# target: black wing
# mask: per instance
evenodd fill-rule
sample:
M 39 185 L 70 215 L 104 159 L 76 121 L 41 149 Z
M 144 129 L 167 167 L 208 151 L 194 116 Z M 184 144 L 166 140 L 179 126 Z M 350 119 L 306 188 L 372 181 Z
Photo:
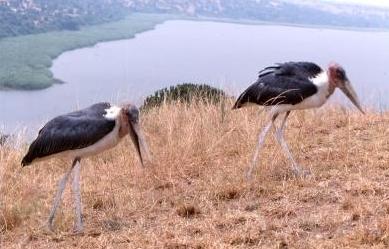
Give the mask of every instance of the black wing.
M 112 131 L 115 125 L 115 120 L 109 120 L 104 118 L 105 110 L 110 107 L 110 103 L 99 103 L 85 109 L 67 114 L 59 116 L 48 122 L 39 132 L 39 134 L 35 141 L 33 141 L 29 148 L 28 152 L 22 161 L 22 165 L 25 166 L 31 163 L 34 159 L 41 158 L 65 151 L 79 149 L 87 147 L 95 143 Z
M 314 63 L 304 62 L 287 62 L 289 63 L 278 64 L 275 66 L 268 67 L 259 72 L 258 80 L 243 92 L 238 98 L 233 108 L 234 109 L 240 108 L 247 103 L 253 103 L 267 106 L 271 105 L 288 104 L 296 105 L 306 98 L 316 93 L 318 89 L 311 81 L 310 78 L 314 77 L 323 71 L 322 69 Z
M 263 76 L 267 74 L 274 73 L 278 75 L 291 76 L 295 76 L 297 75 L 301 77 L 311 78 L 314 77 L 324 71 L 315 63 L 307 62 L 287 62 L 285 63 L 279 63 L 274 66 L 267 67 L 259 72 L 259 77 Z

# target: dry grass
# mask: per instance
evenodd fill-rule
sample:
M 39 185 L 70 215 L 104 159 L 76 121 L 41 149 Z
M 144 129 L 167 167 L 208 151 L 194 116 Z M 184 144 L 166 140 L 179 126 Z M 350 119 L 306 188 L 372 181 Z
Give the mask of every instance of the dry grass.
M 0 248 L 224 248 L 387 248 L 389 244 L 389 113 L 361 115 L 357 113 L 348 113 L 339 108 L 329 107 L 315 111 L 296 112 L 290 116 L 286 137 L 298 161 L 313 173 L 309 178 L 301 179 L 294 178 L 284 157 L 271 135 L 268 139 L 252 181 L 245 181 L 244 173 L 251 157 L 259 128 L 263 126 L 265 120 L 258 108 L 250 108 L 237 111 L 226 111 L 222 122 L 221 106 L 189 105 L 167 105 L 144 114 L 142 118 L 143 127 L 154 158 L 153 167 L 142 171 L 130 142 L 126 140 L 115 149 L 96 157 L 82 160 L 82 190 L 83 206 L 86 229 L 84 235 L 76 236 L 71 233 L 73 220 L 73 206 L 68 188 L 57 218 L 55 234 L 48 234 L 41 227 L 46 220 L 58 180 L 70 163 L 56 160 L 41 163 L 22 169 L 19 164 L 24 151 L 16 151 L 6 147 L 0 148 Z

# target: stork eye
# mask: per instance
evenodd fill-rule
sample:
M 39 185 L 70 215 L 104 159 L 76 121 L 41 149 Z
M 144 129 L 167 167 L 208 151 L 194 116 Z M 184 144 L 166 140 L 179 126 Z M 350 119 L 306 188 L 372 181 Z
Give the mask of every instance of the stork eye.
M 138 122 L 139 118 L 139 111 L 136 107 L 132 106 L 133 107 L 130 107 L 128 111 L 128 115 L 129 119 L 133 122 Z
M 337 71 L 337 78 L 341 80 L 345 80 L 346 79 L 346 75 L 345 71 L 341 68 L 338 68 Z

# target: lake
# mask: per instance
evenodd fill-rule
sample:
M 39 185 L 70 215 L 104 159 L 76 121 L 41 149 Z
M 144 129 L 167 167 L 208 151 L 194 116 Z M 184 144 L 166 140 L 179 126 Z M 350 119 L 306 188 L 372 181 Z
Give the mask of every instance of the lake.
M 375 107 L 381 110 L 389 108 L 389 32 L 352 31 L 270 25 L 250 25 L 210 22 L 182 21 L 168 21 L 153 30 L 139 34 L 133 39 L 101 43 L 93 47 L 79 49 L 63 53 L 53 62 L 52 71 L 55 77 L 62 80 L 67 84 L 56 85 L 48 89 L 37 91 L 0 91 L 0 128 L 8 133 L 18 132 L 23 127 L 34 133 L 47 120 L 57 115 L 88 106 L 99 101 L 107 101 L 120 102 L 126 99 L 140 105 L 144 97 L 160 88 L 184 82 L 205 83 L 225 89 L 229 93 L 236 95 L 255 80 L 260 69 L 274 63 L 288 61 L 312 61 L 324 66 L 333 60 L 344 66 L 362 101 L 366 105 Z

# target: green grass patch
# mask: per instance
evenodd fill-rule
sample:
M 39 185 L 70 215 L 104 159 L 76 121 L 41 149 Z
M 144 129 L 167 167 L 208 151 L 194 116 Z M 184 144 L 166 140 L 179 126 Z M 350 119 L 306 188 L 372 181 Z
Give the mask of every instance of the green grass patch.
M 132 38 L 137 33 L 152 29 L 158 24 L 170 19 L 178 18 L 171 15 L 154 14 L 133 14 L 122 20 L 114 22 L 98 25 L 86 26 L 77 31 L 63 31 L 53 32 L 0 39 L 0 89 L 22 89 L 26 90 L 41 89 L 49 87 L 56 82 L 50 70 L 53 59 L 57 57 L 65 51 L 90 46 L 102 41 L 108 41 Z

